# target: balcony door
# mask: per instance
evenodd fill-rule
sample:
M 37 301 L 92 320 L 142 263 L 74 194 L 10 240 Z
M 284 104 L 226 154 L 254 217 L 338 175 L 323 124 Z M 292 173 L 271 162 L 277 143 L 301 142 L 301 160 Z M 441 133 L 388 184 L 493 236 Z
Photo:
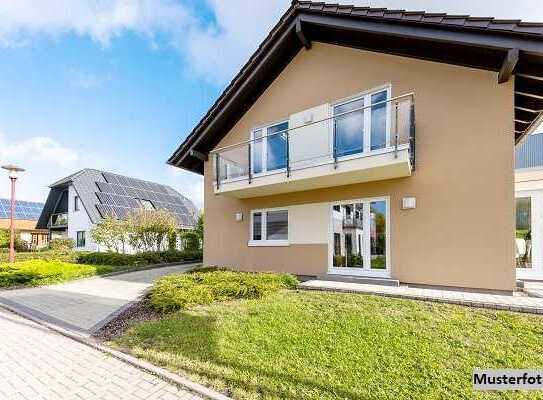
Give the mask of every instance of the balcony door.
M 287 165 L 287 148 L 286 131 L 289 127 L 288 121 L 287 121 L 256 129 L 251 132 L 251 170 L 253 174 L 259 174 L 268 173 L 285 169 Z
M 329 267 L 329 272 L 335 274 L 355 275 L 378 276 L 385 277 L 390 275 L 389 224 L 389 198 L 373 198 L 333 203 L 330 209 Z
M 335 154 L 337 158 L 386 148 L 390 145 L 390 104 L 386 101 L 390 99 L 390 87 L 385 87 L 353 98 L 333 105 Z
M 518 279 L 543 279 L 543 251 L 542 247 L 543 239 L 543 191 L 525 191 L 516 193 L 516 221 L 515 244 L 516 275 Z

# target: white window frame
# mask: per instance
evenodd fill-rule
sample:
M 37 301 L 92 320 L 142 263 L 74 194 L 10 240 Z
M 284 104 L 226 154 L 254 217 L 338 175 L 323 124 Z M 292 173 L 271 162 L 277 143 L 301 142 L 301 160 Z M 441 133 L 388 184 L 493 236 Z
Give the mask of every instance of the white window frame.
M 328 258 L 328 271 L 331 274 L 346 275 L 358 275 L 389 278 L 391 276 L 391 224 L 390 209 L 391 205 L 390 196 L 375 197 L 331 202 L 329 206 Z M 386 205 L 385 221 L 386 225 L 385 241 L 386 245 L 386 260 L 385 269 L 371 269 L 371 260 L 369 265 L 365 262 L 367 266 L 363 268 L 333 267 L 334 241 L 333 218 L 333 206 L 338 205 L 360 203 L 364 203 L 363 231 L 370 233 L 370 220 L 369 216 L 370 212 L 369 208 L 371 203 L 377 201 L 385 201 Z M 369 234 L 364 234 L 362 241 L 363 251 L 367 258 L 371 257 L 371 240 Z
M 82 248 L 86 247 L 86 231 L 82 230 L 84 231 L 76 231 L 76 247 L 78 248 Z M 83 242 L 84 242 L 83 246 L 80 246 L 79 238 L 79 234 L 82 233 L 83 238 Z
M 267 130 L 272 127 L 284 123 L 288 124 L 288 129 L 290 129 L 290 122 L 288 118 L 286 118 L 274 122 L 259 126 L 254 128 L 250 130 L 251 156 L 251 163 L 250 168 L 252 172 L 253 176 L 261 176 L 284 172 L 286 171 L 286 168 L 274 169 L 270 171 L 267 170 L 267 157 L 268 135 Z M 254 148 L 255 138 L 255 133 L 258 131 L 262 131 L 262 136 L 257 139 L 261 139 L 262 147 L 260 158 L 262 163 L 262 171 L 258 173 L 254 173 L 254 162 L 256 153 Z
M 392 87 L 391 83 L 387 83 L 381 86 L 376 87 L 336 101 L 330 104 L 330 116 L 334 118 L 334 108 L 338 106 L 344 105 L 357 100 L 363 99 L 364 114 L 363 149 L 362 153 L 356 153 L 343 156 L 340 156 L 339 159 L 344 160 L 360 157 L 362 155 L 370 153 L 374 154 L 388 151 L 386 150 L 392 146 L 391 137 L 391 119 L 392 113 L 390 100 L 392 97 Z M 387 95 L 386 112 L 386 123 L 385 132 L 386 136 L 384 148 L 371 150 L 371 99 L 372 95 L 377 94 L 386 90 Z M 331 145 L 330 154 L 333 154 L 333 142 L 335 123 L 330 123 L 330 141 Z
M 259 209 L 251 210 L 250 215 L 250 223 L 248 247 L 258 247 L 289 246 L 290 244 L 289 237 L 290 239 L 290 228 L 289 230 L 290 220 L 289 209 L 284 207 L 273 208 Z M 287 240 L 268 240 L 266 236 L 267 234 L 266 228 L 267 222 L 267 213 L 271 211 L 285 211 L 287 214 L 287 222 L 288 236 Z M 261 240 L 253 240 L 254 228 L 254 213 L 261 213 Z

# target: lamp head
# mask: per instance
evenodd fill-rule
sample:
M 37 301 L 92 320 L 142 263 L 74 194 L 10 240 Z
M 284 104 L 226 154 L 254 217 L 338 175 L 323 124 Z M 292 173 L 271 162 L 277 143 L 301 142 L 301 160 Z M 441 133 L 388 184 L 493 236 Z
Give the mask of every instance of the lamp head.
M 14 165 L 9 164 L 11 165 L 5 165 L 0 168 L 7 170 L 8 172 L 9 170 L 9 177 L 12 179 L 17 179 L 19 173 L 26 171 L 22 168 Z

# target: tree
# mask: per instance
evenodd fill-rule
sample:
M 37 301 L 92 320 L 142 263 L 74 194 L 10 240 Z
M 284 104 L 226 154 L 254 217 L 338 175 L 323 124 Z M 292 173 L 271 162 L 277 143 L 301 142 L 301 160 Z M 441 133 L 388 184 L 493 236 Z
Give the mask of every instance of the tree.
M 204 216 L 202 212 L 198 217 L 197 222 L 194 228 L 190 230 L 186 231 L 182 233 L 182 237 L 184 242 L 184 248 L 188 250 L 200 250 L 203 248 L 204 232 Z
M 125 220 L 117 219 L 111 216 L 107 216 L 95 226 L 91 233 L 92 238 L 97 244 L 105 246 L 108 251 L 112 251 L 125 253 L 125 246 L 129 239 L 129 223 Z
M 137 209 L 130 212 L 127 220 L 129 235 L 129 243 L 136 251 L 160 251 L 166 249 L 169 243 L 169 238 L 177 232 L 177 219 L 173 214 L 165 210 L 155 210 Z

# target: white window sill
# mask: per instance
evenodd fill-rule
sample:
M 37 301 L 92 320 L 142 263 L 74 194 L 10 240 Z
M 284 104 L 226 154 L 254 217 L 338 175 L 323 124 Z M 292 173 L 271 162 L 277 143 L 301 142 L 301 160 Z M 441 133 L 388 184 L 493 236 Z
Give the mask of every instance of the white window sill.
M 248 242 L 248 246 L 251 247 L 280 247 L 289 246 L 289 241 L 287 240 L 268 240 L 270 241 L 263 240 L 265 241 L 259 240 L 251 240 L 249 241 Z

